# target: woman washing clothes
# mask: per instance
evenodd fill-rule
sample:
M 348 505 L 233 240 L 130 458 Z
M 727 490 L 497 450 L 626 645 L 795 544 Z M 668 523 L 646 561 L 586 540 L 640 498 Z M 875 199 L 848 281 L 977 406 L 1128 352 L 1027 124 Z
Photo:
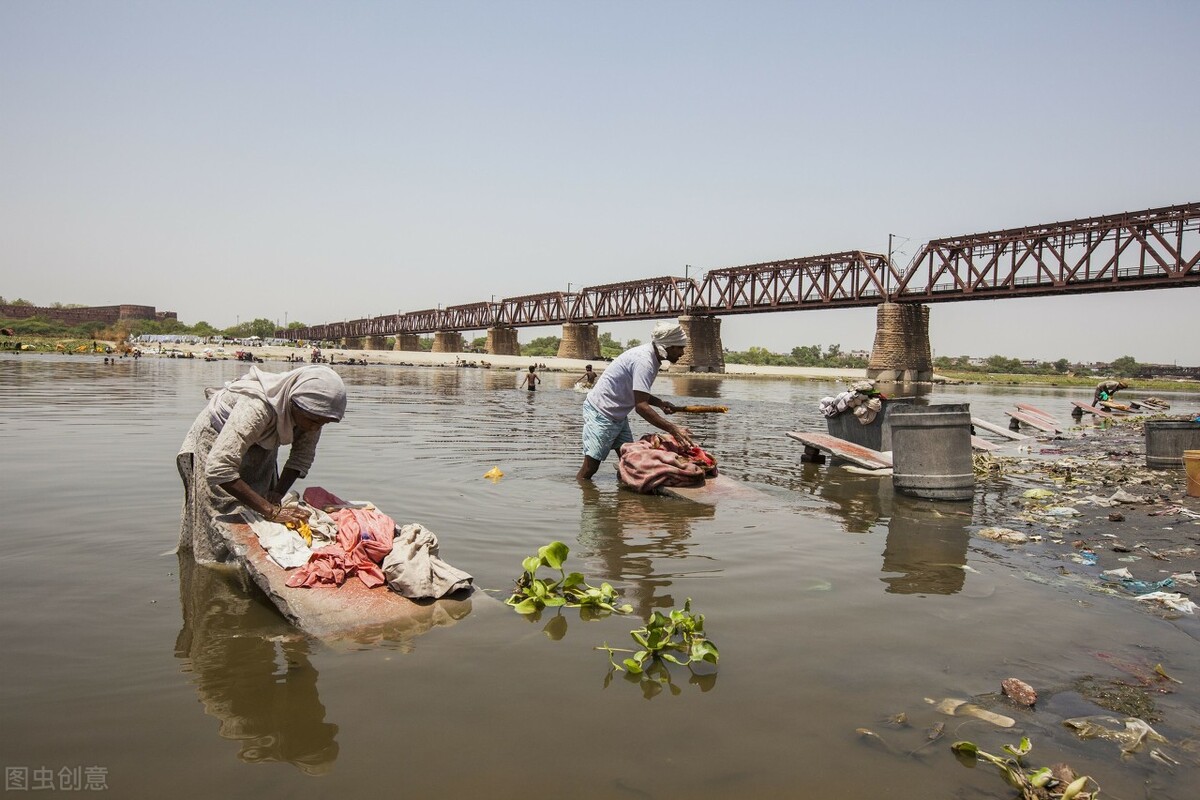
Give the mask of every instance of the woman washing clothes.
M 212 522 L 214 517 L 247 508 L 278 524 L 299 524 L 308 520 L 307 510 L 278 505 L 296 479 L 305 477 L 313 461 L 323 425 L 342 420 L 346 405 L 346 389 L 340 376 L 327 366 L 308 365 L 283 373 L 270 373 L 253 366 L 243 377 L 214 392 L 188 432 L 176 460 L 185 491 L 179 547 L 181 552 L 191 552 L 200 564 L 228 561 L 229 551 Z M 277 454 L 282 445 L 292 445 L 281 474 L 277 470 Z

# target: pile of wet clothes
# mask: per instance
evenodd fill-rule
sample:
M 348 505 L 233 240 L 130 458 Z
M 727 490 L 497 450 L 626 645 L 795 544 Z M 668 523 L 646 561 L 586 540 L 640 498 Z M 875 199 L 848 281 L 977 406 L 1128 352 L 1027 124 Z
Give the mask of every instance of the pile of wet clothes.
M 715 477 L 718 473 L 716 459 L 698 446 L 683 446 L 673 436 L 654 433 L 646 435 L 621 447 L 617 466 L 619 479 L 625 485 L 643 494 L 654 494 L 660 487 L 669 486 L 687 487 L 704 485 L 706 477 Z
M 284 569 L 294 570 L 285 583 L 292 588 L 336 588 L 355 576 L 368 588 L 386 587 L 410 599 L 439 598 L 471 586 L 474 577 L 444 562 L 438 555 L 438 541 L 433 533 L 417 523 L 400 526 L 369 502 L 346 501 L 319 487 L 309 487 L 302 498 L 292 492 L 284 498 L 283 505 L 303 508 L 310 513 L 309 521 L 294 530 L 249 512 L 244 515 L 271 559 Z

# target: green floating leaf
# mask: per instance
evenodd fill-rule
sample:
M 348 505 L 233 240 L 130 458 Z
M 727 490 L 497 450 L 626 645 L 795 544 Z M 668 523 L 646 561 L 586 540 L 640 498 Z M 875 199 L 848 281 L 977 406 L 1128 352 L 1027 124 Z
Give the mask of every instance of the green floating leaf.
M 544 605 L 536 598 L 528 598 L 514 605 L 514 610 L 521 614 L 533 614 L 541 609 Z
M 642 665 L 633 658 L 626 658 L 623 662 L 628 672 L 634 674 L 640 674 L 644 671 Z
M 566 605 L 567 601 L 566 599 L 560 596 L 552 596 L 546 597 L 543 601 L 546 607 L 560 607 Z
M 561 587 L 565 590 L 574 588 L 584 584 L 585 580 L 583 574 L 576 572 L 571 572 L 562 580 Z
M 1023 737 L 1020 741 L 1019 745 L 1015 748 L 1010 745 L 1003 745 L 1003 749 L 1007 752 L 1019 758 L 1029 753 L 1031 749 L 1031 743 L 1028 737 Z
M 952 744 L 951 749 L 957 753 L 978 757 L 978 748 L 976 744 L 966 741 L 959 741 Z
M 525 572 L 529 573 L 530 576 L 534 575 L 540 567 L 542 562 L 540 558 L 535 556 L 526 557 L 522 562 L 522 566 Z
M 563 563 L 566 559 L 569 553 L 569 548 L 563 542 L 555 541 L 538 549 L 538 556 L 549 566 L 556 569 L 561 569 Z

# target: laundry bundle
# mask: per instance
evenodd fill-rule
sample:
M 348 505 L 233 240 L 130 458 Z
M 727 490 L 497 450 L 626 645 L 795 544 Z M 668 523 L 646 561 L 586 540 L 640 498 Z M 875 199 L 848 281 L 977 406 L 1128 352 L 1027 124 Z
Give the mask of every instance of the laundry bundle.
M 473 577 L 439 558 L 437 536 L 417 523 L 401 526 L 370 503 L 346 501 L 319 487 L 311 487 L 305 491 L 303 500 L 293 493 L 284 498 L 283 504 L 301 507 L 309 512 L 308 528 L 312 542 L 307 542 L 300 532 L 249 513 L 247 519 L 270 558 L 282 568 L 292 570 L 285 583 L 291 588 L 336 588 L 355 576 L 368 588 L 387 587 L 410 599 L 439 598 L 472 585 Z
M 683 446 L 669 435 L 647 434 L 640 439 L 622 446 L 617 466 L 619 478 L 623 484 L 641 493 L 650 494 L 663 486 L 702 486 L 706 477 L 718 475 L 715 458 L 698 446 Z
M 836 395 L 822 398 L 819 402 L 819 411 L 828 419 L 850 410 L 861 424 L 871 424 L 882 409 L 882 395 L 875 391 L 871 381 L 861 381 L 853 384 L 851 388 Z

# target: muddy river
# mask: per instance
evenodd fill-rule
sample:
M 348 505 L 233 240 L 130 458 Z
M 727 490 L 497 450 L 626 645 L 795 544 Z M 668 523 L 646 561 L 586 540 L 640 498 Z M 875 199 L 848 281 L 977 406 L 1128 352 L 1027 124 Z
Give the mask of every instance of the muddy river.
M 981 512 L 1004 499 L 1004 480 L 979 486 L 974 503 L 933 504 L 896 497 L 888 481 L 800 462 L 801 447 L 785 431 L 824 428 L 816 403 L 834 384 L 762 379 L 659 377 L 662 396 L 730 406 L 730 413 L 693 418 L 692 428 L 729 474 L 758 490 L 758 496 L 709 506 L 618 491 L 611 458 L 588 490 L 577 485 L 580 401 L 568 375 L 548 373 L 537 394 L 516 390 L 519 372 L 454 368 L 343 367 L 351 399 L 345 422 L 327 428 L 308 484 L 373 502 L 399 522 L 420 522 L 439 535 L 443 559 L 473 574 L 482 592 L 456 615 L 432 614 L 417 627 L 360 641 L 322 642 L 301 635 L 233 573 L 193 568 L 175 556 L 181 495 L 174 455 L 208 387 L 241 375 L 244 364 L 145 358 L 106 365 L 98 358 L 4 355 L 0 360 L 0 439 L 4 553 L 0 561 L 0 753 L 8 791 L 106 790 L 112 797 L 437 797 L 720 798 L 774 797 L 907 798 L 1012 796 L 993 767 L 966 767 L 950 752 L 951 741 L 966 739 L 995 754 L 1028 735 L 1030 768 L 1065 761 L 1116 798 L 1195 798 L 1200 784 L 1200 645 L 1194 618 L 1170 619 L 1128 599 L 1092 591 L 1090 582 L 1029 553 L 975 537 Z M 602 643 L 628 647 L 639 617 L 681 606 L 690 597 L 721 653 L 715 676 L 674 667 L 668 684 L 611 676 Z M 526 619 L 500 604 L 526 556 L 554 539 L 570 545 L 569 567 L 620 589 L 634 616 L 590 619 L 569 608 Z M 1079 738 L 1062 720 L 1106 713 L 1081 688 L 1087 681 L 1138 686 L 1155 730 L 1168 740 L 1123 757 L 1118 742 Z M 1001 424 L 1017 399 L 1062 412 L 1080 391 L 947 386 L 930 400 L 971 403 L 972 413 Z M 941 713 L 928 700 L 969 700 L 1015 719 L 1013 728 Z M 1021 677 L 1042 697 L 1033 711 L 994 696 L 1004 678 Z M 495 484 L 482 476 L 494 466 L 505 473 Z M 941 740 L 926 738 L 935 723 L 945 723 Z M 1154 679 L 1157 664 L 1177 682 Z

